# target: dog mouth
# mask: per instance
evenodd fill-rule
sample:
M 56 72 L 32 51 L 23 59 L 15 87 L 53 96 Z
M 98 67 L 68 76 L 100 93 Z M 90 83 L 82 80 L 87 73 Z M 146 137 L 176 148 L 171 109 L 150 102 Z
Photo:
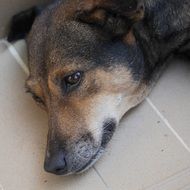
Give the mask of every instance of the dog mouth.
M 99 159 L 104 152 L 107 145 L 111 139 L 115 131 L 116 127 L 116 121 L 113 119 L 111 119 L 104 123 L 103 128 L 103 132 L 102 136 L 101 145 L 99 149 L 85 165 L 80 169 L 75 172 L 78 174 L 82 173 L 90 168 L 94 165 L 97 160 L 99 160 Z
M 101 147 L 96 153 L 88 162 L 87 164 L 86 164 L 80 169 L 76 171 L 76 174 L 80 174 L 86 171 L 92 167 L 99 158 L 100 158 L 104 151 L 104 148 Z
M 64 149 L 58 143 L 58 138 L 55 144 L 54 142 L 53 142 L 49 144 L 49 148 L 47 152 L 45 161 L 44 165 L 44 169 L 48 172 L 58 175 L 68 176 L 68 175 L 81 173 L 91 168 L 104 152 L 105 149 L 108 143 L 111 139 L 115 130 L 116 126 L 116 124 L 115 120 L 107 120 L 103 125 L 101 140 L 100 140 L 98 144 L 94 139 L 90 132 L 88 133 L 81 138 L 76 144 L 71 145 Z

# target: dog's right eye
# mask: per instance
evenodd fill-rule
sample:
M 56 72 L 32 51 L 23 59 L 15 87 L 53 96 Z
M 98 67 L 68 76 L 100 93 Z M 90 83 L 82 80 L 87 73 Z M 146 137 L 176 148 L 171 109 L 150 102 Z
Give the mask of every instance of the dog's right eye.
M 81 72 L 77 72 L 73 74 L 66 77 L 65 76 L 65 80 L 66 84 L 71 85 L 76 85 L 79 81 L 80 83 L 81 76 Z
M 62 86 L 64 87 L 65 92 L 67 92 L 71 90 L 75 87 L 78 86 L 81 81 L 82 77 L 82 72 L 78 71 L 74 73 L 65 77 L 62 82 Z

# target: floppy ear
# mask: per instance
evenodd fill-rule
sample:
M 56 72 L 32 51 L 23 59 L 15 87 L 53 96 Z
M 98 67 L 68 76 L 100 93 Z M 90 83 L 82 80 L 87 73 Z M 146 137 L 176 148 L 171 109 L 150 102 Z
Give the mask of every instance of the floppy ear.
M 29 32 L 36 17 L 41 13 L 42 9 L 42 7 L 33 7 L 29 9 L 13 16 L 12 21 L 11 19 L 10 30 L 8 36 L 8 41 L 11 42 L 21 39 L 25 38 L 25 37 Z
M 83 22 L 96 25 L 107 31 L 116 37 L 116 36 L 120 36 L 124 35 L 128 32 L 131 31 L 133 24 L 137 22 L 143 18 L 144 16 L 144 5 L 141 0 L 81 0 L 79 4 L 78 9 L 76 15 L 77 19 L 78 19 Z

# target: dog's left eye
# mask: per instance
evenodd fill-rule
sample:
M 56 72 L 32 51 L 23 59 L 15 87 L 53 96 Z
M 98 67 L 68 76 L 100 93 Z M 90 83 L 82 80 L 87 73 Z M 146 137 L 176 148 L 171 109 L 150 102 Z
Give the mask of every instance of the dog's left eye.
M 39 104 L 45 105 L 44 104 L 44 102 L 41 98 L 34 94 L 32 94 L 33 99 Z
M 65 77 L 62 83 L 62 84 L 64 88 L 65 92 L 68 92 L 79 85 L 80 82 L 82 77 L 82 72 L 78 71 L 74 73 Z
M 82 78 L 83 72 L 79 71 L 76 72 L 70 75 L 68 75 L 61 80 L 61 84 L 62 88 L 64 91 L 64 93 L 67 93 L 73 90 L 78 87 L 80 83 Z
M 78 71 L 78 72 L 75 73 L 66 77 L 65 78 L 65 83 L 68 85 L 75 85 L 79 83 L 81 79 L 82 73 Z
M 42 98 L 41 98 L 34 93 L 29 89 L 26 89 L 26 93 L 30 93 L 31 94 L 33 99 L 39 104 L 41 105 L 45 105 L 45 103 Z

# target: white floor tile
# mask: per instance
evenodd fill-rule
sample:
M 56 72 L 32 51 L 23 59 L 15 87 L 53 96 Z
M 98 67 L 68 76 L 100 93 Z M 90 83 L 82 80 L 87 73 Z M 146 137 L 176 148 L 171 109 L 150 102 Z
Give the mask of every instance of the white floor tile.
M 97 169 L 103 177 L 106 183 L 109 184 L 110 188 L 116 190 L 123 190 L 127 189 L 134 190 L 140 190 L 150 186 L 156 184 L 190 166 L 190 154 L 186 150 L 173 135 L 156 114 L 146 102 L 126 116 L 114 137 L 106 154 L 103 158 L 97 165 Z M 173 190 L 178 190 L 174 188 Z
M 190 60 L 189 62 L 185 62 L 181 60 L 177 60 L 172 62 L 169 67 L 161 78 L 153 91 L 150 96 L 150 99 L 167 119 L 172 126 L 180 136 L 187 144 L 190 150 L 190 100 L 189 102 L 190 96 Z
M 188 185 L 184 187 L 178 190 L 190 190 L 190 185 Z
M 190 168 L 189 168 L 187 169 L 186 169 L 166 179 L 160 183 L 156 184 L 151 187 L 150 187 L 145 190 L 173 190 L 178 189 L 176 190 L 181 190 L 185 188 L 190 187 Z M 189 190 L 190 188 L 188 189 Z
M 13 45 L 20 56 L 24 62 L 25 63 L 27 64 L 28 63 L 27 50 L 26 46 L 27 48 L 25 40 L 21 40 L 16 42 L 13 44 Z

